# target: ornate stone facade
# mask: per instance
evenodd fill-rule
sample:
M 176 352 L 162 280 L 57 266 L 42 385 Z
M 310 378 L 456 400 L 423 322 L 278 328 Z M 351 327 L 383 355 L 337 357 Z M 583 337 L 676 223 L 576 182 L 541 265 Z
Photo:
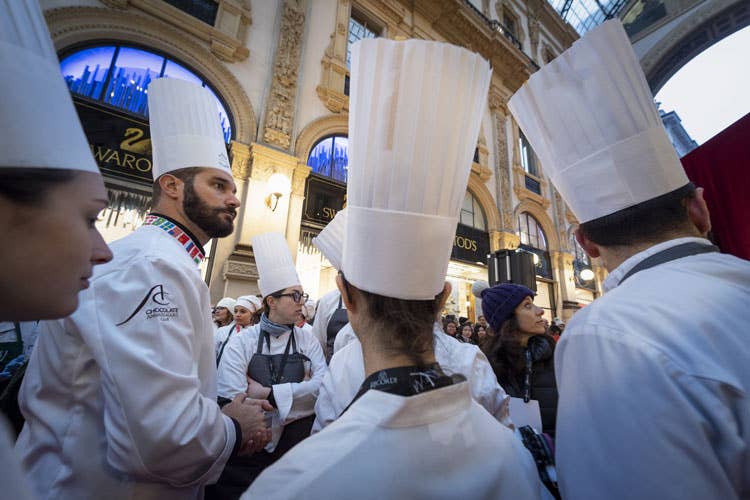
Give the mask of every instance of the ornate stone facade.
M 305 18 L 304 9 L 306 4 L 305 0 L 285 0 L 283 7 L 282 24 L 279 34 L 279 41 L 274 65 L 273 82 L 266 110 L 265 124 L 263 136 L 263 141 L 268 144 L 274 145 L 286 150 L 290 150 L 298 82 L 298 74 L 300 65 Z

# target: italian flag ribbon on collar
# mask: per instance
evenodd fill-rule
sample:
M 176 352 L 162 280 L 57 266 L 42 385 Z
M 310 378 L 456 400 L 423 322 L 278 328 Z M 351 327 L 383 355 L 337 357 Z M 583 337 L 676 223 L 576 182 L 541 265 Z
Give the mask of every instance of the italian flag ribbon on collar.
M 196 264 L 200 264 L 204 257 L 203 253 L 200 249 L 185 232 L 172 222 L 163 217 L 156 215 L 147 215 L 143 224 L 157 227 L 163 230 L 175 238 L 183 247 Z

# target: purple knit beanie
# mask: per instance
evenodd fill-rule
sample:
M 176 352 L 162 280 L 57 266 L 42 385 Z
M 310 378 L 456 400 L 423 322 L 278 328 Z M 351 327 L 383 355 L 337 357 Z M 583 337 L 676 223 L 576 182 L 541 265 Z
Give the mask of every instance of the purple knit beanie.
M 513 316 L 515 308 L 528 296 L 535 297 L 535 292 L 525 286 L 512 283 L 503 283 L 484 290 L 481 295 L 482 301 L 482 309 L 485 317 L 495 333 L 499 333 L 502 325 L 508 319 Z

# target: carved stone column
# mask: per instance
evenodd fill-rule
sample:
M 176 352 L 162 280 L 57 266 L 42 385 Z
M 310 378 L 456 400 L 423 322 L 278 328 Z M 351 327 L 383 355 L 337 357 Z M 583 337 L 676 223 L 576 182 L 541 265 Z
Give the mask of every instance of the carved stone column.
M 536 61 L 538 60 L 538 52 L 540 28 L 539 16 L 541 7 L 540 2 L 545 0 L 529 0 L 527 4 L 528 9 L 527 22 L 530 44 L 530 53 L 532 58 Z
M 286 231 L 285 235 L 288 242 L 293 250 L 293 256 L 296 262 L 296 250 L 298 246 L 300 234 L 301 219 L 303 210 L 306 178 L 307 179 L 312 169 L 304 163 L 298 163 L 293 172 L 292 181 L 292 190 L 290 194 L 289 206 Z
M 520 237 L 516 234 L 503 231 L 492 231 L 490 234 L 490 250 L 493 252 L 501 250 L 513 250 L 518 248 L 520 244 Z
M 291 138 L 295 113 L 295 106 L 298 84 L 298 75 L 301 56 L 305 17 L 304 12 L 305 0 L 285 0 L 283 7 L 282 21 L 279 36 L 279 42 L 275 58 L 272 85 L 266 109 L 265 124 L 262 139 L 264 143 L 273 145 L 285 150 L 289 150 L 291 145 Z
M 506 105 L 507 98 L 498 87 L 492 87 L 489 96 L 489 106 L 495 128 L 494 132 L 496 148 L 496 162 L 495 166 L 496 178 L 496 196 L 501 218 L 501 231 L 515 235 L 515 224 L 513 218 L 511 186 L 509 167 L 509 160 L 507 144 L 508 137 L 506 123 L 508 112 Z

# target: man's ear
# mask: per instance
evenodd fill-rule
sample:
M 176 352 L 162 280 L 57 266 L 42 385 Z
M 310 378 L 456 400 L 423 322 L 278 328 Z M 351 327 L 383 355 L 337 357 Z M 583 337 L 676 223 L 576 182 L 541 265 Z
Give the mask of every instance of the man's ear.
M 597 245 L 586 237 L 585 233 L 578 227 L 574 232 L 576 240 L 579 244 L 584 250 L 591 258 L 598 258 L 600 255 L 600 251 L 598 245 Z
M 178 200 L 181 195 L 183 187 L 183 183 L 180 179 L 168 173 L 159 177 L 158 180 L 161 190 L 162 195 L 174 200 Z
M 446 281 L 444 285 L 438 309 L 438 311 L 442 311 L 452 291 L 452 286 L 450 282 Z
M 701 235 L 705 237 L 711 229 L 710 213 L 704 198 L 703 196 L 704 188 L 698 187 L 695 192 L 694 196 L 688 199 L 687 205 L 688 207 L 688 214 L 691 221 L 701 234 Z
M 339 290 L 341 294 L 342 300 L 347 310 L 353 312 L 357 312 L 357 305 L 354 300 L 353 296 L 354 295 L 350 293 L 350 289 L 345 285 L 343 276 L 340 272 L 336 277 L 336 283 Z

